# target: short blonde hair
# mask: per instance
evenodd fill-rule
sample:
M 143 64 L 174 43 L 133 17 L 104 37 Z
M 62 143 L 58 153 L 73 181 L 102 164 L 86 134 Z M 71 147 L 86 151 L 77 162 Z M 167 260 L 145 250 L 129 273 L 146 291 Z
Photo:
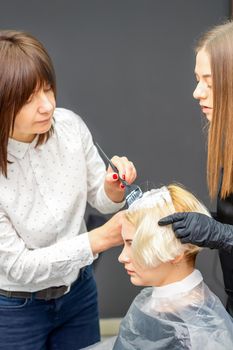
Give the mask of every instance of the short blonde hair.
M 133 255 L 136 261 L 142 266 L 151 267 L 157 266 L 161 262 L 165 263 L 171 261 L 183 253 L 187 256 L 195 256 L 201 249 L 200 247 L 190 244 L 182 244 L 179 239 L 176 238 L 171 225 L 163 226 L 159 226 L 158 222 L 161 218 L 174 213 L 175 212 L 198 212 L 210 216 L 209 212 L 203 204 L 191 193 L 179 185 L 175 184 L 172 184 L 167 187 L 170 202 L 165 198 L 161 200 L 154 200 L 153 206 L 147 207 L 143 207 L 144 198 L 139 199 L 138 202 L 141 201 L 141 205 L 135 209 L 129 208 L 126 212 L 126 219 L 137 228 L 135 234 L 132 244 Z

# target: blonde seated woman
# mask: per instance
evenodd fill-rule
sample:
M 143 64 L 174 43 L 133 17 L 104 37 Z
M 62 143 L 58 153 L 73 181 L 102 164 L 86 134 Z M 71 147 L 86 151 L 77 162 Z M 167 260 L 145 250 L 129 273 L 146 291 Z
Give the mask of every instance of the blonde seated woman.
M 195 259 L 201 248 L 190 244 L 183 244 L 176 238 L 171 226 L 159 226 L 158 222 L 161 217 L 177 212 L 198 212 L 211 216 L 206 208 L 188 191 L 177 185 L 168 186 L 146 192 L 143 197 L 133 203 L 125 213 L 122 223 L 122 234 L 124 241 L 124 248 L 118 260 L 123 263 L 132 283 L 138 286 L 151 286 L 142 290 L 133 302 L 121 323 L 119 334 L 116 338 L 92 346 L 87 349 L 114 350 L 146 350 L 156 349 L 170 350 L 192 349 L 219 350 L 233 350 L 233 322 L 220 301 L 209 289 L 203 281 L 201 273 L 195 269 Z

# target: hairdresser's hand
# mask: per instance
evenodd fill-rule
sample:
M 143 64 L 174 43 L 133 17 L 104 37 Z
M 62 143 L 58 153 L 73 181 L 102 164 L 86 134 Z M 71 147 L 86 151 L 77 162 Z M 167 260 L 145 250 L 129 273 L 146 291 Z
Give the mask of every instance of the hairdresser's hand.
M 129 184 L 133 183 L 136 178 L 137 174 L 134 164 L 125 157 L 122 157 L 114 156 L 111 160 L 114 165 L 115 165 L 119 172 L 119 175 L 109 166 L 107 171 L 104 185 L 105 191 L 108 197 L 114 202 L 121 202 L 124 200 L 125 186 L 120 182 L 119 177 L 124 180 L 128 182 Z
M 158 222 L 160 226 L 171 224 L 176 236 L 176 237 L 180 239 L 182 243 L 191 243 L 199 246 L 220 249 L 224 249 L 231 253 L 233 246 L 233 226 L 229 225 L 223 224 L 206 215 L 198 213 L 177 213 L 163 218 Z
M 96 254 L 104 251 L 110 248 L 124 244 L 123 243 L 122 235 L 121 233 L 122 225 L 122 221 L 124 217 L 124 211 L 121 211 L 116 214 L 108 221 L 103 225 L 93 230 L 88 233 L 91 247 L 93 254 Z

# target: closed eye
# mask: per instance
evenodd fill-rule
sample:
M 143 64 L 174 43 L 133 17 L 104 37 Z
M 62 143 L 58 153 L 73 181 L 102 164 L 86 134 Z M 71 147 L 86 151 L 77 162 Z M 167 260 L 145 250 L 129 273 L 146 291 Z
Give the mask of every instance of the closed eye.
M 130 239 L 126 239 L 125 241 L 124 239 L 125 245 L 130 246 L 132 245 L 132 240 Z

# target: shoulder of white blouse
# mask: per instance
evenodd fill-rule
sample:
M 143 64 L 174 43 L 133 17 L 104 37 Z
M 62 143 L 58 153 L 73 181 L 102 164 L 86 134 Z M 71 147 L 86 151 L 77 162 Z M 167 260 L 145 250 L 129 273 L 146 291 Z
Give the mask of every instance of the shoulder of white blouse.
M 56 108 L 53 116 L 55 121 L 54 125 L 55 129 L 59 128 L 63 129 L 64 126 L 65 130 L 68 126 L 69 130 L 72 128 L 77 131 L 77 130 L 80 131 L 80 129 L 84 123 L 81 117 L 77 114 L 70 110 L 63 108 Z
M 91 142 L 91 134 L 86 124 L 80 116 L 72 111 L 64 108 L 56 108 L 54 112 L 54 117 L 55 121 L 54 126 L 55 130 L 61 130 L 63 134 L 63 132 L 71 132 L 76 138 L 78 133 L 79 134 L 81 138 L 83 143 L 86 145 Z

